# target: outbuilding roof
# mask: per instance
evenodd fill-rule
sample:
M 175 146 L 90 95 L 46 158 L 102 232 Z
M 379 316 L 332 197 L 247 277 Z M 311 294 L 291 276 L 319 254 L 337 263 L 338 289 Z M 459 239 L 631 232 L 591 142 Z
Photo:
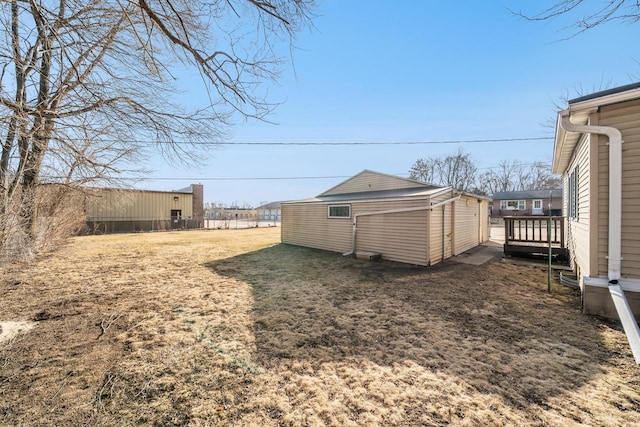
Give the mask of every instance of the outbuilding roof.
M 436 186 L 404 178 L 367 170 L 359 173 L 315 197 L 307 199 L 284 202 L 281 203 L 338 203 L 343 202 L 373 200 L 377 201 L 388 200 L 418 199 L 423 198 L 427 199 L 451 191 L 451 187 Z M 480 199 L 491 200 L 487 197 L 463 193 Z
M 384 190 L 413 189 L 417 188 L 422 190 L 429 189 L 441 189 L 443 187 L 425 183 L 393 175 L 377 172 L 366 169 L 351 177 L 322 193 L 317 197 L 342 194 L 377 191 Z

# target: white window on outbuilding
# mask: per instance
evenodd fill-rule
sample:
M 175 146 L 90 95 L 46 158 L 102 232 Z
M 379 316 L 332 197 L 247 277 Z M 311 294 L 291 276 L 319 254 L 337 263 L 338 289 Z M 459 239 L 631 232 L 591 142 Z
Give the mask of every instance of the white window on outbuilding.
M 328 218 L 342 218 L 342 219 L 351 217 L 351 205 L 347 204 L 343 205 L 328 205 Z

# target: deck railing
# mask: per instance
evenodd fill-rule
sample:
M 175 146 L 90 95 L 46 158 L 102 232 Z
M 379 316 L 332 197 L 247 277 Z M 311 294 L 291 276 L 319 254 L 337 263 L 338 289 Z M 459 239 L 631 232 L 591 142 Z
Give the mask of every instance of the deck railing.
M 517 217 L 504 217 L 505 233 L 505 239 L 504 250 L 506 255 L 510 255 L 516 253 L 539 253 L 543 254 L 548 253 L 549 242 L 551 245 L 553 254 L 566 256 L 564 220 L 564 217 L 523 216 Z M 549 220 L 551 220 L 551 225 L 549 230 Z

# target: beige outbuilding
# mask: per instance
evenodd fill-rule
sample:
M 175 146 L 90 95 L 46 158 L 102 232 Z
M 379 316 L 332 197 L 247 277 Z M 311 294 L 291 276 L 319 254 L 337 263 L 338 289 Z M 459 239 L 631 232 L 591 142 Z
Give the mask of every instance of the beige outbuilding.
M 488 240 L 488 208 L 490 199 L 456 190 L 450 187 L 440 187 L 386 174 L 365 170 L 313 198 L 282 203 L 282 243 L 297 245 L 350 254 L 365 254 L 378 255 L 387 260 L 426 266 L 435 264 L 445 259 L 466 251 Z

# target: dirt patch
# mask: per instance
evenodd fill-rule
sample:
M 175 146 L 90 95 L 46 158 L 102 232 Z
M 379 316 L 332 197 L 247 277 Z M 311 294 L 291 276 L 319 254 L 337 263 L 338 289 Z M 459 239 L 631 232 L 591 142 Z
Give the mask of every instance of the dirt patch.
M 6 267 L 0 276 L 0 311 L 9 318 L 37 320 L 37 327 L 7 345 L 0 343 L 0 413 L 7 424 L 16 425 L 216 425 L 545 425 L 638 425 L 640 421 L 640 369 L 635 364 L 619 324 L 581 315 L 579 293 L 554 282 L 548 295 L 545 269 L 494 262 L 478 266 L 445 262 L 429 269 L 385 262 L 370 263 L 327 252 L 279 244 L 279 229 L 266 229 L 160 233 L 76 238 L 69 246 L 29 267 Z
M 34 326 L 34 322 L 20 321 L 3 321 L 5 322 L 0 321 L 0 345 L 1 345 L 17 336 L 18 334 L 26 332 Z

